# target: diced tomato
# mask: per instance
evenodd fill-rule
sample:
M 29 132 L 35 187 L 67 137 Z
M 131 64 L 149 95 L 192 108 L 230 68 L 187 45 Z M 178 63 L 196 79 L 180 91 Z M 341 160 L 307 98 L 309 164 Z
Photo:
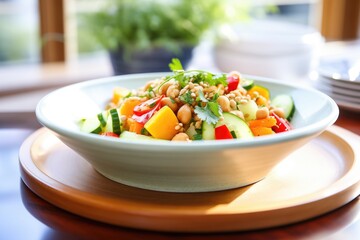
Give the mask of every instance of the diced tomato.
M 285 119 L 280 117 L 273 112 L 271 112 L 270 115 L 274 117 L 275 117 L 276 121 L 276 125 L 272 127 L 272 129 L 275 133 L 279 133 L 288 131 L 292 128 L 289 122 Z
M 227 92 L 232 92 L 230 91 L 236 90 L 240 82 L 240 78 L 239 74 L 233 73 L 227 76 L 228 87 L 227 85 Z
M 132 117 L 135 121 L 139 123 L 144 124 L 153 116 L 155 112 L 159 110 L 161 107 L 161 101 L 164 96 L 164 95 L 160 96 L 152 99 L 150 99 L 135 106 L 133 111 L 134 113 Z
M 228 128 L 226 125 L 222 125 L 215 128 L 215 138 L 216 140 L 227 139 L 233 139 L 233 137 Z
M 119 135 L 113 132 L 103 132 L 105 133 L 101 133 L 101 135 L 106 136 L 113 137 L 117 137 L 118 139 Z

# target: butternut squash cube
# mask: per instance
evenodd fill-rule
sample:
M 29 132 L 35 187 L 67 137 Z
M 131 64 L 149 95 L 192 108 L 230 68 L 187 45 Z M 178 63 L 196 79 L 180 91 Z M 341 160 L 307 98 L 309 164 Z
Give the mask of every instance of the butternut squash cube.
M 142 101 L 140 98 L 135 97 L 132 97 L 125 99 L 123 103 L 121 105 L 119 111 L 120 115 L 124 115 L 128 118 L 130 118 L 133 114 L 134 107 L 139 104 L 143 102 Z
M 171 109 L 170 107 L 166 106 L 164 106 L 150 118 L 144 127 L 154 138 L 161 139 L 170 140 L 176 135 L 178 131 L 175 128 L 178 124 L 179 123 L 177 118 L 175 114 Z

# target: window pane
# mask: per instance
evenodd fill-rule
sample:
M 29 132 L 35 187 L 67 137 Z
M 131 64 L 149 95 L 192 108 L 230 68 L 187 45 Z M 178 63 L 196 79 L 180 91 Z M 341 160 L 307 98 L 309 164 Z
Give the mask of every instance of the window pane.
M 77 23 L 77 30 L 76 28 L 77 36 L 77 50 L 80 55 L 88 54 L 88 53 L 104 51 L 102 47 L 96 40 L 93 35 L 87 27 L 84 27 L 83 21 L 84 19 L 84 15 L 97 11 L 101 6 L 107 2 L 106 0 L 75 0 L 75 4 Z
M 311 4 L 290 4 L 286 5 L 279 5 L 277 6 L 278 10 L 276 13 L 270 14 L 269 13 L 269 18 L 279 20 L 291 22 L 308 25 L 309 23 L 309 17 Z
M 0 0 L 0 65 L 8 63 L 30 63 L 39 62 L 39 52 L 38 23 L 38 19 L 37 0 Z

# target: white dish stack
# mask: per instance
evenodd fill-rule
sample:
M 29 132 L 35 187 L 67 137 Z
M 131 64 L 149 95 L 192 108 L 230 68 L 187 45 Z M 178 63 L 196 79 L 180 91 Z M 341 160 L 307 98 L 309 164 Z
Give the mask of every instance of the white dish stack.
M 360 112 L 360 60 L 354 60 L 347 58 L 338 58 L 340 59 L 327 61 L 325 60 L 321 61 L 318 72 L 318 76 L 313 82 L 314 87 L 333 98 L 340 107 L 351 111 Z

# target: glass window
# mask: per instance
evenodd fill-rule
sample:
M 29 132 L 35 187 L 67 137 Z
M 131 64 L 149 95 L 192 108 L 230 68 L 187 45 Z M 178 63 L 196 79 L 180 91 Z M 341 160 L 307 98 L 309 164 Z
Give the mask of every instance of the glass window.
M 11 63 L 34 63 L 40 61 L 39 48 L 40 47 L 38 35 L 38 19 L 37 0 L 0 0 L 0 65 Z

